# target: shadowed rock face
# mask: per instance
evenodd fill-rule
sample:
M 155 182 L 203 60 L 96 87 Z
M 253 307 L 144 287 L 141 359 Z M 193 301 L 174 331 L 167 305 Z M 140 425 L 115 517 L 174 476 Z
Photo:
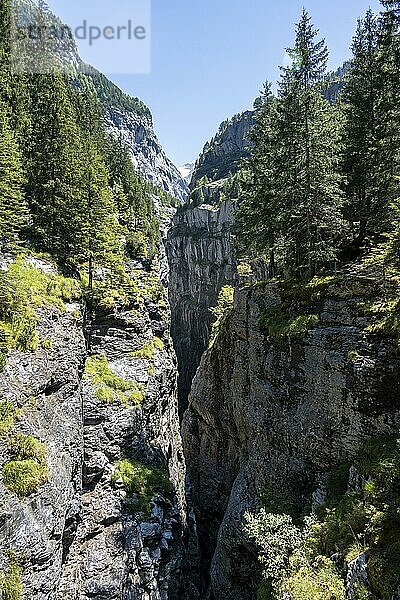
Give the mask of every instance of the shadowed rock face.
M 179 380 L 179 398 L 181 412 L 186 408 L 191 383 L 203 353 L 208 346 L 211 328 L 214 318 L 209 309 L 217 304 L 219 291 L 224 285 L 231 284 L 236 278 L 236 266 L 230 230 L 233 222 L 231 202 L 227 201 L 219 209 L 208 206 L 184 209 L 175 216 L 172 227 L 169 232 L 166 246 L 170 269 L 169 295 L 172 314 L 172 333 L 178 360 Z
M 145 398 L 140 407 L 126 407 L 120 402 L 107 405 L 96 396 L 96 388 L 89 379 L 83 381 L 83 425 L 84 447 L 83 486 L 81 522 L 74 541 L 69 551 L 59 592 L 59 598 L 75 598 L 72 591 L 80 598 L 96 598 L 125 599 L 137 597 L 162 598 L 178 598 L 181 580 L 181 567 L 184 550 L 182 540 L 185 527 L 184 466 L 177 412 L 176 385 L 176 366 L 169 334 L 169 314 L 150 304 L 145 311 L 114 312 L 96 315 L 92 325 L 92 353 L 106 353 L 110 368 L 123 379 L 137 381 L 145 390 Z M 153 508 L 148 518 L 139 515 L 131 505 L 122 485 L 112 483 L 113 465 L 123 458 L 130 458 L 168 470 L 175 485 L 175 495 L 160 493 L 153 500 Z M 152 341 L 155 334 L 164 340 L 164 349 L 154 351 L 154 368 L 147 359 L 134 359 L 131 353 Z
M 259 506 L 262 492 L 268 482 L 292 499 L 299 510 L 309 502 L 322 477 L 335 466 L 353 459 L 366 438 L 394 433 L 400 425 L 400 362 L 392 352 L 392 341 L 365 334 L 368 318 L 357 316 L 357 305 L 365 296 L 364 282 L 350 279 L 332 285 L 320 305 L 312 308 L 320 315 L 319 324 L 303 335 L 293 339 L 269 337 L 260 325 L 260 313 L 282 301 L 276 284 L 242 290 L 236 294 L 234 311 L 223 327 L 214 345 L 203 357 L 193 384 L 183 425 L 184 446 L 192 485 L 205 571 L 211 565 L 211 587 L 216 599 L 227 597 L 239 600 L 254 598 L 258 573 L 254 550 L 242 534 L 243 513 Z

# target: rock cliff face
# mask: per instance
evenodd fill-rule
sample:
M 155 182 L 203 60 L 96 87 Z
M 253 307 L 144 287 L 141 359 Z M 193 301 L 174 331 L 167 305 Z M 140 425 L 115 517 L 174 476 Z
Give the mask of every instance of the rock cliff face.
M 171 272 L 169 292 L 172 315 L 172 333 L 179 366 L 179 396 L 181 411 L 186 408 L 188 395 L 193 377 L 200 362 L 201 357 L 208 345 L 213 317 L 209 309 L 217 304 L 218 294 L 223 286 L 233 284 L 237 278 L 237 267 L 231 231 L 232 229 L 235 193 L 234 178 L 238 171 L 241 160 L 246 156 L 248 149 L 248 134 L 252 125 L 253 111 L 247 111 L 221 124 L 219 130 L 212 140 L 206 144 L 195 165 L 190 186 L 191 190 L 190 203 L 177 213 L 170 229 L 166 248 Z
M 237 173 L 240 161 L 247 155 L 249 145 L 248 134 L 253 123 L 253 111 L 246 111 L 222 123 L 217 133 L 211 141 L 207 142 L 202 153 L 196 162 L 195 168 L 192 176 L 191 189 L 195 189 L 203 177 L 207 177 L 211 181 L 216 181 L 227 178 L 231 174 Z
M 164 289 L 159 283 L 164 264 L 149 271 L 138 263 L 131 265 L 131 275 L 141 291 L 142 305 L 128 310 L 118 307 L 97 311 L 87 323 L 86 335 L 90 343 L 89 357 L 86 349 L 82 323 L 78 317 L 79 305 L 67 305 L 65 310 L 40 308 L 38 330 L 41 343 L 37 352 L 9 352 L 5 369 L 0 375 L 1 400 L 21 409 L 7 436 L 1 435 L 1 465 L 10 459 L 14 436 L 22 434 L 35 436 L 47 448 L 48 480 L 35 491 L 23 497 L 11 492 L 1 481 L 0 490 L 3 508 L 0 525 L 1 564 L 3 572 L 12 569 L 16 559 L 21 566 L 22 598 L 44 600 L 93 598 L 115 600 L 138 598 L 152 600 L 185 597 L 182 569 L 184 557 L 184 537 L 187 531 L 184 485 L 185 470 L 179 427 L 176 385 L 177 376 L 176 363 L 169 332 L 170 318 Z M 124 476 L 124 466 L 134 465 L 138 479 L 134 480 L 131 489 Z
M 82 330 L 73 316 L 76 306 L 68 306 L 64 314 L 57 310 L 40 310 L 39 335 L 41 340 L 50 340 L 46 349 L 42 348 L 34 353 L 14 353 L 9 357 L 4 372 L 0 374 L 0 394 L 2 403 L 9 401 L 22 412 L 14 432 L 37 437 L 47 447 L 50 480 L 30 497 L 21 500 L 0 482 L 1 506 L 0 545 L 2 552 L 2 572 L 7 570 L 7 551 L 11 550 L 24 559 L 23 576 L 24 598 L 54 599 L 61 576 L 63 556 L 80 515 L 81 475 L 83 453 L 81 377 L 85 356 L 85 345 Z M 10 446 L 2 434 L 1 445 L 1 465 L 10 459 Z
M 179 366 L 179 395 L 181 411 L 185 408 L 192 379 L 200 362 L 201 357 L 208 344 L 213 318 L 209 308 L 216 305 L 219 291 L 224 285 L 231 284 L 236 279 L 236 265 L 231 238 L 232 214 L 232 203 L 227 201 L 219 208 L 205 205 L 195 208 L 184 208 L 177 213 L 169 233 L 166 247 L 170 266 L 170 279 L 169 288 L 172 317 L 172 333 Z
M 180 200 L 185 201 L 188 195 L 188 185 L 178 170 L 168 158 L 160 144 L 154 131 L 151 115 L 149 111 L 142 113 L 119 106 L 118 102 L 105 108 L 105 121 L 107 129 L 123 139 L 131 151 L 132 160 L 138 172 L 147 180 Z
M 217 600 L 227 597 L 242 600 L 254 598 L 258 571 L 254 550 L 242 534 L 243 512 L 260 507 L 260 497 L 267 484 L 292 499 L 299 509 L 310 503 L 312 495 L 319 487 L 319 483 L 332 468 L 354 458 L 366 438 L 394 433 L 400 425 L 400 363 L 393 350 L 393 341 L 365 333 L 369 320 L 360 314 L 359 305 L 370 293 L 370 283 L 358 278 L 345 278 L 327 288 L 324 298 L 311 308 L 319 319 L 309 330 L 296 337 L 270 335 L 262 323 L 262 315 L 282 302 L 282 294 L 276 283 L 237 291 L 233 310 L 227 317 L 212 348 L 205 353 L 194 381 L 183 426 L 184 446 L 193 490 L 205 571 L 211 566 L 211 589 Z

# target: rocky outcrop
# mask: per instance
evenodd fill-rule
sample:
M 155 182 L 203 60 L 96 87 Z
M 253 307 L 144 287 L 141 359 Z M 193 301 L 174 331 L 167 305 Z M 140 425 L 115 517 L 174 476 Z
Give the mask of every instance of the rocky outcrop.
M 186 409 L 187 398 L 192 380 L 204 351 L 208 346 L 213 316 L 209 309 L 217 304 L 218 294 L 221 288 L 236 281 L 236 265 L 231 238 L 232 214 L 232 203 L 227 201 L 219 208 L 205 205 L 195 208 L 182 208 L 176 215 L 169 233 L 166 246 L 170 269 L 169 291 L 172 317 L 172 332 L 179 370 L 179 397 L 181 410 Z
M 52 53 L 57 64 L 70 75 L 74 86 L 82 86 L 86 89 L 90 80 L 104 111 L 104 119 L 107 130 L 123 140 L 129 148 L 134 166 L 139 174 L 147 181 L 167 192 L 179 200 L 186 200 L 188 193 L 188 185 L 178 170 L 167 156 L 155 134 L 151 112 L 140 100 L 123 93 L 121 89 L 106 77 L 81 59 L 73 36 L 58 36 L 57 42 L 52 45 Z M 31 0 L 23 0 L 18 6 L 18 25 L 24 27 L 43 22 L 59 30 L 65 27 L 61 20 L 49 10 L 47 6 L 41 6 Z M 39 48 L 37 55 L 39 73 L 43 68 L 47 69 L 47 65 L 41 65 L 43 49 Z M 32 43 L 28 47 L 30 62 L 32 59 Z M 81 78 L 82 74 L 84 78 L 83 83 Z
M 105 107 L 105 120 L 106 128 L 124 141 L 130 150 L 133 163 L 136 169 L 146 180 L 180 200 L 185 201 L 188 195 L 188 185 L 178 170 L 168 158 L 161 146 L 154 131 L 151 114 L 147 111 L 141 112 L 119 106 L 118 102 Z
M 90 598 L 117 600 L 138 598 L 152 600 L 174 598 L 197 597 L 195 588 L 184 578 L 185 540 L 188 535 L 185 494 L 185 469 L 178 419 L 176 360 L 169 331 L 170 317 L 165 288 L 158 282 L 165 277 L 163 255 L 150 271 L 141 263 L 130 264 L 130 273 L 139 290 L 134 306 L 97 309 L 83 325 L 79 304 L 66 305 L 65 310 L 45 306 L 38 311 L 39 350 L 32 352 L 10 351 L 4 371 L 0 375 L 1 412 L 0 431 L 0 457 L 2 467 L 12 458 L 14 441 L 19 434 L 33 436 L 45 446 L 49 477 L 32 491 L 18 495 L 0 481 L 2 508 L 0 526 L 1 570 L 5 574 L 20 564 L 23 598 L 84 600 Z M 122 462 L 140 470 L 131 487 L 124 478 Z M 15 423 L 8 423 L 4 401 L 21 410 L 16 413 Z M 48 264 L 35 260 L 35 266 L 46 269 Z M 84 331 L 90 348 L 87 356 Z M 3 434 L 6 423 L 10 430 Z M 93 372 L 93 364 L 100 366 Z
M 237 292 L 234 308 L 226 320 L 212 348 L 206 352 L 194 380 L 183 427 L 184 445 L 193 492 L 205 570 L 211 565 L 211 588 L 216 600 L 227 597 L 237 600 L 254 599 L 258 574 L 255 553 L 242 533 L 243 512 L 260 507 L 260 497 L 266 487 L 290 500 L 299 511 L 310 502 L 324 475 L 339 464 L 352 461 L 366 438 L 397 432 L 400 422 L 400 360 L 393 350 L 393 341 L 365 332 L 370 318 L 363 315 L 359 305 L 373 295 L 373 283 L 360 277 L 345 277 L 329 285 L 321 300 L 310 299 L 308 308 L 315 316 L 308 330 L 294 337 L 270 334 L 262 317 L 282 302 L 282 294 L 277 284 L 251 287 Z

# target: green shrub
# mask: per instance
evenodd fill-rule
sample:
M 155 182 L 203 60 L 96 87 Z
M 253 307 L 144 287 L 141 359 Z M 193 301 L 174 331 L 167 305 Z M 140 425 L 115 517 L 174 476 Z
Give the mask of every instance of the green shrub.
M 248 538 L 254 541 L 260 550 L 259 559 L 263 569 L 263 576 L 275 586 L 279 584 L 289 571 L 290 565 L 290 557 L 300 548 L 303 538 L 301 530 L 294 524 L 292 519 L 289 515 L 268 513 L 263 507 L 257 514 L 245 513 L 244 520 L 244 532 Z
M 0 573 L 0 588 L 2 600 L 22 600 L 22 582 L 21 584 L 22 569 L 14 555 L 11 555 L 9 565 L 7 571 L 4 573 Z
M 136 506 L 137 510 L 149 514 L 150 512 L 150 500 L 158 493 L 168 493 L 172 491 L 172 486 L 167 474 L 160 469 L 147 466 L 140 462 L 128 459 L 123 459 L 116 464 L 112 480 L 114 482 L 122 478 L 127 495 L 137 495 L 137 501 Z
M 161 351 L 164 350 L 165 346 L 163 341 L 159 338 L 158 337 L 154 337 L 153 342 L 154 348 Z
M 153 342 L 149 342 L 141 347 L 141 348 L 137 350 L 132 352 L 131 355 L 133 358 L 146 359 L 144 360 L 154 361 L 155 349 Z
M 82 283 L 86 290 L 86 296 L 89 302 L 94 306 L 105 310 L 109 310 L 113 309 L 117 306 L 125 307 L 138 305 L 140 298 L 140 291 L 136 282 L 126 271 L 124 267 L 119 266 L 118 268 L 108 270 L 104 275 L 102 280 L 95 279 L 92 290 L 88 289 L 89 282 L 86 274 L 81 274 Z
M 18 434 L 10 440 L 10 444 L 13 454 L 17 460 L 33 459 L 40 463 L 45 461 L 47 453 L 47 447 L 36 438 L 32 436 L 27 436 L 22 434 Z
M 45 446 L 36 437 L 19 434 L 11 439 L 9 443 L 13 459 L 4 464 L 2 470 L 2 474 L 4 485 L 11 491 L 22 497 L 29 495 L 41 485 L 48 481 L 49 475 L 46 458 L 47 450 Z
M 307 565 L 301 567 L 295 571 L 282 583 L 281 588 L 282 592 L 290 594 L 290 597 L 296 600 L 346 600 L 345 586 L 331 560 L 320 556 L 313 566 Z
M 147 258 L 149 253 L 148 246 L 148 240 L 142 231 L 136 231 L 134 232 L 128 232 L 126 236 L 126 250 L 129 255 L 135 258 Z
M 86 376 L 96 388 L 96 397 L 101 401 L 109 403 L 119 401 L 128 406 L 133 404 L 138 405 L 143 401 L 144 397 L 143 388 L 136 381 L 130 380 L 125 380 L 114 373 L 110 367 L 105 353 L 87 358 L 85 371 Z
M 130 353 L 133 358 L 148 360 L 152 362 L 154 361 L 155 353 L 155 349 L 160 351 L 164 350 L 165 346 L 163 341 L 159 337 L 154 337 L 152 341 L 144 345 L 139 349 Z
M 47 482 L 49 476 L 47 467 L 34 460 L 29 459 L 27 460 L 13 460 L 8 462 L 3 466 L 2 471 L 3 482 L 8 489 L 16 494 L 20 497 L 28 496 L 33 492 L 41 485 Z
M 211 348 L 214 343 L 223 324 L 232 310 L 234 301 L 234 288 L 231 286 L 224 286 L 221 290 L 218 297 L 218 302 L 216 307 L 209 309 L 216 318 L 215 322 L 213 323 L 212 328 L 209 347 L 210 346 Z
M 16 421 L 20 415 L 21 411 L 15 407 L 15 405 L 10 401 L 5 400 L 5 401 L 0 402 L 0 437 L 6 437 L 12 429 Z

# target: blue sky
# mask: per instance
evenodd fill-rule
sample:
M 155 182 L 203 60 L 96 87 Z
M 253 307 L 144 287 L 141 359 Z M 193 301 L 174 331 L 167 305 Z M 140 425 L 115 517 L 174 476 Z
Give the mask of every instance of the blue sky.
M 250 108 L 265 79 L 274 81 L 279 77 L 278 65 L 284 62 L 284 47 L 292 45 L 294 27 L 303 6 L 309 11 L 315 24 L 326 39 L 330 50 L 330 68 L 335 68 L 350 56 L 349 47 L 358 17 L 363 15 L 369 7 L 378 12 L 380 5 L 377 0 L 232 0 L 152 0 L 152 28 L 151 32 L 152 54 L 152 73 L 144 75 L 108 75 L 127 92 L 140 98 L 151 108 L 157 133 L 167 153 L 177 165 L 195 159 L 208 139 L 213 136 L 220 122 L 238 112 Z M 127 0 L 114 0 L 113 7 L 118 11 L 118 3 Z M 73 2 L 78 12 L 83 3 Z

